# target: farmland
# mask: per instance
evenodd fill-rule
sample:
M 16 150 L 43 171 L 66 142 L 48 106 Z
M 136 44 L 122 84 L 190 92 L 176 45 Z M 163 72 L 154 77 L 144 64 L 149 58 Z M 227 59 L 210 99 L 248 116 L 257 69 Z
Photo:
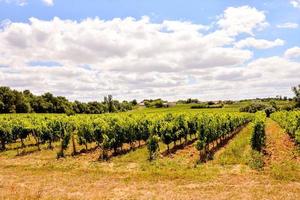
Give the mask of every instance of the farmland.
M 38 123 L 42 124 L 51 119 L 77 119 L 77 129 L 73 145 L 71 137 L 69 146 L 64 150 L 64 157 L 57 159 L 58 154 L 61 150 L 62 144 L 61 139 L 53 140 L 52 149 L 49 149 L 49 142 L 40 140 L 40 151 L 33 136 L 29 134 L 24 140 L 24 148 L 19 139 L 6 145 L 6 150 L 0 153 L 0 198 L 9 199 L 101 199 L 206 199 L 283 199 L 298 199 L 300 194 L 300 173 L 299 156 L 297 148 L 286 132 L 273 119 L 277 119 L 277 114 L 265 121 L 265 140 L 262 145 L 265 152 L 260 154 L 253 150 L 253 135 L 257 120 L 259 114 L 244 114 L 237 112 L 242 105 L 227 105 L 223 108 L 213 109 L 192 109 L 186 105 L 180 105 L 170 108 L 140 108 L 124 113 L 96 115 L 77 115 L 68 117 L 64 115 L 48 114 L 25 114 L 1 115 L 2 118 L 20 119 L 24 122 L 25 118 L 44 119 Z M 108 160 L 102 160 L 103 146 L 97 141 L 91 140 L 85 144 L 82 136 L 78 130 L 86 127 L 79 124 L 87 124 L 89 120 L 93 119 L 100 123 L 107 118 L 124 118 L 123 123 L 130 124 L 130 120 L 134 118 L 146 120 L 151 119 L 153 124 L 165 117 L 175 117 L 171 122 L 181 119 L 182 115 L 188 123 L 191 116 L 200 116 L 197 120 L 203 122 L 203 119 L 220 119 L 225 116 L 244 116 L 249 120 L 236 125 L 234 134 L 229 134 L 223 141 L 217 138 L 208 142 L 206 137 L 193 135 L 182 136 L 169 144 L 166 139 L 162 140 L 166 136 L 162 134 L 164 129 L 160 129 L 158 145 L 159 147 L 152 161 L 149 160 L 149 145 L 145 144 L 148 140 L 125 142 L 116 149 L 107 147 Z M 200 141 L 206 141 L 207 147 L 199 147 Z M 200 162 L 201 155 L 207 149 L 204 161 Z M 166 123 L 165 126 L 167 131 L 169 126 L 173 127 L 178 125 Z M 150 136 L 154 131 L 152 127 L 149 131 Z M 203 124 L 206 128 L 212 126 Z M 74 146 L 77 151 L 74 155 Z
M 203 200 L 300 200 L 300 14 L 300 0 L 276 1 L 199 1 L 166 0 L 162 1 L 138 0 L 59 1 L 55 0 L 0 0 L 0 200 L 82 200 Z

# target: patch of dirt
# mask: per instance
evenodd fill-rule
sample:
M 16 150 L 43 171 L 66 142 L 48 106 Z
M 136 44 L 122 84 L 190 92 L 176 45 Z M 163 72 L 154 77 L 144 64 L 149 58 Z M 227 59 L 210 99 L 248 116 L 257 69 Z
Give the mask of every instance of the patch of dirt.
M 191 143 L 193 144 L 190 144 L 186 146 L 185 147 L 185 148 L 178 150 L 175 154 L 171 154 L 168 156 L 173 157 L 177 156 L 180 157 L 186 157 L 188 161 L 188 163 L 195 163 L 195 161 L 199 159 L 199 151 L 196 149 L 195 144 L 196 143 Z
M 266 148 L 265 148 L 267 156 L 265 162 L 267 166 L 269 166 L 273 163 L 280 163 L 282 162 L 294 160 L 296 162 L 300 163 L 299 157 L 297 154 L 297 152 L 295 144 L 291 139 L 287 133 L 285 133 L 283 129 L 275 122 L 271 120 L 268 120 L 266 124 Z

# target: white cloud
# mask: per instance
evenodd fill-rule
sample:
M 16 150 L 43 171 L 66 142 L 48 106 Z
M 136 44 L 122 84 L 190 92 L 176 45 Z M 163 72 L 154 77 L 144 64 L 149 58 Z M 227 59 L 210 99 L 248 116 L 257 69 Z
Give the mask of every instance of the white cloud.
M 284 55 L 286 58 L 299 58 L 300 56 L 300 47 L 294 47 L 292 48 L 291 48 L 287 50 L 286 51 Z
M 286 43 L 283 40 L 279 39 L 273 40 L 275 41 L 270 41 L 262 39 L 256 39 L 252 37 L 248 37 L 248 38 L 241 40 L 236 43 L 235 42 L 235 47 L 239 48 L 243 48 L 252 47 L 258 49 L 265 49 L 272 48 L 278 46 L 282 46 Z
M 77 99 L 86 101 L 99 99 L 104 95 L 110 94 L 120 99 L 132 99 L 155 98 L 160 97 L 172 100 L 180 98 L 195 97 L 203 99 L 218 99 L 239 98 L 274 95 L 279 94 L 289 94 L 289 88 L 299 80 L 299 62 L 293 61 L 283 57 L 274 57 L 257 60 L 253 60 L 247 64 L 254 54 L 251 50 L 235 48 L 237 36 L 244 33 L 253 35 L 255 30 L 264 27 L 267 23 L 263 12 L 249 7 L 240 7 L 240 8 L 228 8 L 218 20 L 218 29 L 209 32 L 208 26 L 185 21 L 164 21 L 160 23 L 154 23 L 147 17 L 136 19 L 132 18 L 105 20 L 97 19 L 86 19 L 82 21 L 64 20 L 58 18 L 48 21 L 31 18 L 28 23 L 7 23 L 0 32 L 0 77 L 0 85 L 7 85 L 17 89 L 29 89 L 38 94 L 49 91 L 57 95 L 64 95 L 73 100 Z M 29 66 L 33 62 L 39 63 L 46 66 Z M 254 39 L 260 45 L 249 43 L 253 46 L 260 46 L 262 41 Z M 60 63 L 50 67 L 45 63 Z M 243 24 L 238 23 L 238 19 L 242 17 Z M 262 40 L 272 43 L 277 41 Z M 245 12 L 249 14 L 232 14 Z M 234 22 L 231 26 L 229 21 Z M 232 9 L 233 13 L 228 13 Z
M 25 6 L 27 4 L 27 0 L 0 0 L 0 4 L 2 2 L 9 3 L 13 3 L 19 6 Z
M 263 11 L 259 11 L 255 8 L 254 8 L 247 6 L 243 6 L 241 7 L 230 7 L 225 10 L 223 15 L 221 17 L 217 23 L 221 28 L 229 34 L 234 36 L 240 33 L 247 33 L 253 35 L 253 30 L 258 30 L 262 29 L 268 25 L 266 21 L 266 17 Z
M 279 24 L 275 27 L 279 28 L 283 28 L 292 29 L 298 28 L 298 24 L 297 23 L 287 22 L 288 23 Z
M 41 0 L 48 6 L 53 6 L 54 4 L 54 0 Z
M 19 6 L 24 6 L 28 4 L 28 0 L 0 0 L 0 4 L 2 2 L 9 3 L 13 3 Z M 48 6 L 53 6 L 54 4 L 54 0 L 42 0 L 43 3 Z
M 296 8 L 300 8 L 300 0 L 292 0 L 289 2 L 293 5 L 292 6 Z

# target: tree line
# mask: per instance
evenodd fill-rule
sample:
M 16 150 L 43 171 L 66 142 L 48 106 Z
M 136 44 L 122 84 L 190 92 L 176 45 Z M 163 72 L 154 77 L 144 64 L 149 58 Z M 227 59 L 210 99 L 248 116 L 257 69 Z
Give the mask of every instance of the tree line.
M 130 102 L 126 101 L 119 102 L 119 101 L 113 99 L 112 95 L 107 95 L 102 102 L 96 101 L 86 103 L 78 101 L 70 102 L 66 97 L 60 96 L 55 96 L 49 92 L 42 95 L 36 95 L 32 94 L 29 90 L 20 91 L 14 90 L 8 87 L 2 86 L 0 89 L 0 113 L 50 113 L 85 114 L 97 114 L 117 112 L 131 110 L 133 106 L 137 104 L 136 99 Z

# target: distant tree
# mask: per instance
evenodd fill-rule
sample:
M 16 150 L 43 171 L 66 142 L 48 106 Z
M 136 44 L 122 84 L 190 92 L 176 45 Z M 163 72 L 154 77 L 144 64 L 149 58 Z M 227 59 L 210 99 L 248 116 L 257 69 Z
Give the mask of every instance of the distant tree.
M 115 111 L 115 107 L 112 95 L 108 95 L 107 98 L 105 95 L 104 100 L 104 104 L 106 104 L 108 111 L 109 113 L 110 111 L 110 113 Z
M 2 113 L 12 113 L 16 112 L 16 107 L 14 103 L 15 102 L 15 98 L 14 94 L 10 88 L 8 87 L 0 87 L 0 101 L 5 105 L 3 106 L 2 107 Z
M 154 105 L 156 108 L 160 108 L 163 107 L 163 101 L 161 100 L 158 100 L 154 101 Z
M 292 88 L 293 93 L 294 91 L 295 97 L 296 98 L 294 98 L 296 102 L 296 107 L 300 107 L 300 83 L 299 85 Z
M 255 102 L 252 103 L 246 106 L 240 108 L 240 112 L 244 112 L 255 113 L 258 111 L 260 111 L 264 110 L 267 106 L 267 105 L 261 103 Z
M 210 105 L 214 105 L 216 103 L 212 101 L 208 101 L 207 104 Z
M 115 110 L 114 104 L 113 103 L 113 99 L 112 95 L 108 95 L 108 112 L 114 112 Z
M 131 101 L 131 103 L 133 106 L 137 105 L 137 100 L 135 99 Z
M 189 97 L 186 101 L 187 105 L 188 104 L 192 103 L 192 99 L 190 98 Z
M 73 102 L 68 101 L 67 97 L 59 96 L 55 96 L 51 93 L 48 92 L 40 96 L 33 95 L 29 90 L 25 90 L 22 92 L 15 90 L 13 90 L 8 87 L 0 87 L 0 113 L 28 113 L 32 112 L 41 113 L 67 113 L 68 115 L 72 115 L 76 113 L 99 114 L 109 112 L 124 111 L 131 110 L 133 103 L 137 103 L 136 100 L 131 102 L 123 101 L 122 103 L 117 100 L 113 100 L 111 94 L 104 98 L 104 102 L 97 102 L 97 101 L 85 103 L 77 101 Z
M 0 100 L 0 113 L 4 113 L 3 112 L 5 106 L 4 103 Z

